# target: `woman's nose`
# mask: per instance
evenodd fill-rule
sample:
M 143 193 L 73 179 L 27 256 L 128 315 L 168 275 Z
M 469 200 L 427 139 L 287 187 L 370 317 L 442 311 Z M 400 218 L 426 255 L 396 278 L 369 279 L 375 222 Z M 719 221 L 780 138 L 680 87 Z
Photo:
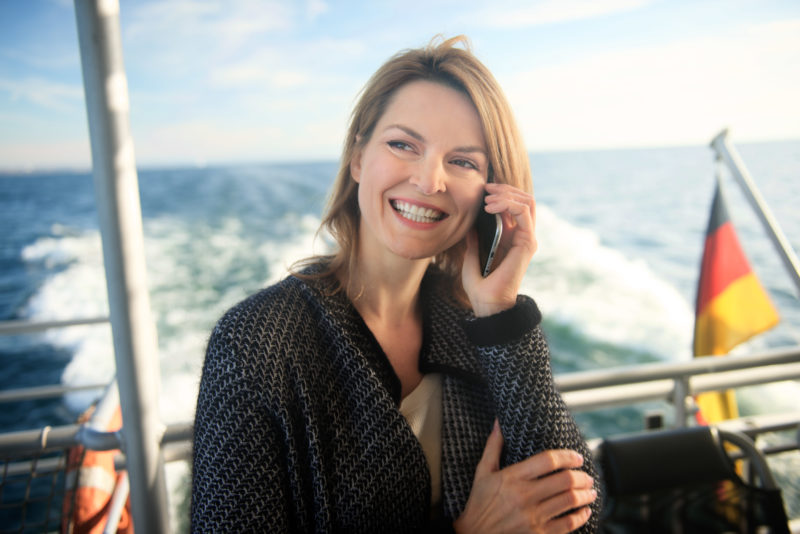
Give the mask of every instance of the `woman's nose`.
M 419 165 L 415 172 L 412 176 L 410 180 L 412 184 L 416 185 L 420 192 L 426 195 L 432 195 L 446 190 L 445 182 L 446 180 L 446 174 L 440 163 L 435 161 L 429 161 Z

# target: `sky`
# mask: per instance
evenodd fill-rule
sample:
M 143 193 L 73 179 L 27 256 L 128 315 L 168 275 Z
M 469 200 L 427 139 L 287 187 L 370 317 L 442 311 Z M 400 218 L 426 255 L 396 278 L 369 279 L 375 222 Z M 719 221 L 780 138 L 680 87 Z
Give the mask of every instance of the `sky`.
M 398 2 L 342 0 L 120 0 L 120 24 L 130 100 L 130 123 L 138 165 L 146 167 L 337 159 L 348 119 L 359 90 L 372 73 L 398 50 L 426 45 L 435 35 L 468 35 L 474 53 L 487 65 L 504 88 L 530 151 L 573 150 L 706 144 L 725 127 L 734 143 L 800 138 L 800 3 L 796 0 L 416 0 Z M 0 170 L 88 168 L 91 162 L 74 7 L 68 0 L 0 0 Z

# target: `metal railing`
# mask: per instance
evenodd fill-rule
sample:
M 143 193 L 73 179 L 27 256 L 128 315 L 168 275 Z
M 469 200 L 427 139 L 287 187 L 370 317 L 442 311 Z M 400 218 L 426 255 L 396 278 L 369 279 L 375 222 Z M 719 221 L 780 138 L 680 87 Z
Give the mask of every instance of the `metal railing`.
M 685 426 L 690 409 L 692 397 L 699 393 L 794 379 L 800 379 L 800 345 L 745 355 L 730 355 L 723 357 L 706 356 L 679 363 L 655 363 L 593 371 L 578 372 L 557 376 L 556 383 L 568 406 L 575 412 L 588 411 L 596 409 L 656 400 L 668 401 L 674 410 L 676 426 Z
M 675 409 L 675 426 L 685 426 L 689 414 L 687 408 L 693 395 L 703 392 L 735 388 L 744 386 L 800 379 L 800 345 L 745 355 L 732 355 L 724 357 L 704 357 L 685 362 L 651 363 L 600 370 L 560 374 L 555 377 L 555 382 L 570 410 L 576 413 L 657 400 L 665 401 Z M 122 446 L 118 433 L 92 431 L 78 424 L 0 434 L 0 457 L 26 451 L 31 453 L 80 445 L 97 450 L 117 449 Z M 191 438 L 192 422 L 185 422 L 168 425 L 161 440 L 162 445 L 187 445 Z M 30 389 L 4 393 L 4 402 L 29 399 Z M 168 461 L 189 458 L 185 448 L 172 448 Z M 64 386 L 57 389 L 69 392 L 78 389 Z
M 76 474 L 85 451 L 113 451 L 114 467 L 119 475 L 113 493 L 111 512 L 105 518 L 105 532 L 115 532 L 129 493 L 128 458 L 119 451 L 125 447 L 124 430 L 106 431 L 113 413 L 119 411 L 119 392 L 114 381 L 104 387 L 105 391 L 98 403 L 94 404 L 91 417 L 84 423 L 4 433 L 0 435 L 0 533 L 13 532 L 53 532 L 65 521 L 71 521 L 74 503 L 72 495 L 79 485 L 78 480 L 86 474 Z M 160 453 L 167 461 L 187 460 L 191 454 L 192 424 L 172 425 L 162 436 L 158 445 Z M 59 389 L 69 392 L 86 390 L 81 387 L 38 387 L 4 392 L 7 402 L 24 401 L 37 396 L 42 389 L 50 389 L 51 396 Z
M 674 426 L 686 425 L 691 411 L 692 396 L 701 392 L 796 379 L 800 379 L 800 345 L 745 355 L 699 358 L 684 362 L 651 363 L 600 370 L 560 374 L 555 377 L 555 382 L 572 412 L 585 412 L 652 401 L 663 401 L 675 411 Z M 87 423 L 48 427 L 0 434 L 0 471 L 4 480 L 39 480 L 53 488 L 62 483 L 66 466 L 66 450 L 79 445 L 91 450 L 107 450 L 124 449 L 121 432 L 99 431 Z M 764 455 L 800 449 L 800 411 L 795 413 L 762 416 L 721 423 L 719 427 L 745 433 L 754 438 L 764 432 L 793 431 L 795 439 L 777 444 L 759 445 Z M 189 421 L 167 426 L 159 443 L 165 463 L 191 460 L 193 424 Z M 0 398 L 4 402 L 24 401 L 39 395 L 51 396 L 81 390 L 86 387 L 48 386 L 1 392 Z M 115 456 L 115 465 L 120 471 L 127 468 L 127 457 L 121 452 Z M 50 507 L 64 494 L 50 490 L 44 492 Z M 49 515 L 58 519 L 58 511 L 51 511 Z
M 91 318 L 64 320 L 40 321 L 18 320 L 0 322 L 0 335 L 13 335 L 26 334 L 40 332 L 52 329 L 58 329 L 72 326 L 91 325 L 109 323 L 109 317 L 95 317 Z
M 69 393 L 96 390 L 100 390 L 107 386 L 106 382 L 85 384 L 68 386 L 57 384 L 4 390 L 0 392 L 0 404 L 61 397 Z M 108 317 L 95 317 L 91 318 L 43 321 L 20 320 L 0 321 L 0 336 L 28 335 L 55 329 L 62 329 L 70 327 L 96 325 L 109 323 Z

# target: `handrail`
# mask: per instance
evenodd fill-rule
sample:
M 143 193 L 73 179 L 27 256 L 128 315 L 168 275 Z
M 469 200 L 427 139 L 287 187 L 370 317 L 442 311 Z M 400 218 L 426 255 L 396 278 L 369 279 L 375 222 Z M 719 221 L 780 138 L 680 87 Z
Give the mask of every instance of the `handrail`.
M 637 371 L 628 367 L 606 370 L 561 374 L 556 377 L 556 383 L 566 391 L 563 395 L 568 407 L 574 412 L 594 410 L 605 407 L 609 398 L 615 396 L 614 404 L 632 404 L 637 401 L 658 398 L 683 405 L 690 398 L 676 395 L 676 382 L 685 381 L 687 395 L 712 385 L 725 390 L 735 382 L 740 383 L 747 377 L 750 383 L 764 383 L 800 377 L 800 346 L 773 350 L 751 355 L 710 358 L 705 362 L 658 363 L 643 365 Z M 63 457 L 38 457 L 39 455 L 80 444 L 91 450 L 125 449 L 120 432 L 102 432 L 91 429 L 88 424 L 56 427 L 0 434 L 0 461 L 8 462 L 2 467 L 8 477 L 34 472 L 38 474 L 58 472 L 64 469 Z M 721 431 L 738 431 L 753 438 L 760 433 L 798 429 L 797 439 L 776 445 L 758 446 L 763 454 L 797 451 L 800 446 L 800 412 L 749 417 L 734 421 L 724 422 L 719 425 Z M 181 422 L 168 425 L 159 442 L 165 462 L 191 460 L 193 422 Z M 120 470 L 127 469 L 127 457 L 121 453 L 115 456 L 115 467 Z M 599 392 L 610 393 L 605 399 Z
M 68 425 L 0 434 L 0 459 L 19 457 L 29 457 L 35 454 L 44 454 L 54 451 L 66 449 L 80 444 L 91 450 L 108 450 L 121 449 L 124 445 L 121 439 L 121 432 L 103 432 L 93 431 L 84 424 Z M 191 458 L 191 447 L 179 447 L 175 446 L 190 443 L 193 435 L 193 425 L 189 422 L 169 424 L 163 435 L 160 445 L 165 448 L 165 462 L 184 460 Z M 31 472 L 32 463 L 29 459 L 10 462 L 4 469 L 7 477 L 16 476 Z M 55 458 L 45 458 L 36 460 L 36 472 L 40 474 L 63 470 L 63 462 Z M 117 470 L 126 468 L 125 456 L 121 455 L 115 462 Z
M 770 443 L 759 447 L 763 454 L 768 455 L 786 452 L 798 449 L 800 445 L 800 412 L 785 414 L 770 414 L 741 417 L 737 419 L 721 421 L 714 425 L 721 430 L 738 432 L 747 436 L 754 440 L 760 435 L 770 433 L 794 431 L 793 441 L 787 441 L 776 443 Z
M 638 383 L 665 379 L 684 378 L 697 375 L 753 368 L 781 364 L 800 362 L 800 346 L 792 346 L 772 349 L 751 354 L 729 355 L 722 357 L 699 357 L 683 362 L 657 362 L 618 367 L 601 370 L 593 370 L 569 373 L 556 376 L 555 380 L 558 388 L 562 393 L 571 391 Z
M 45 452 L 72 447 L 80 444 L 91 450 L 110 450 L 124 448 L 121 438 L 121 432 L 106 432 L 94 430 L 84 423 L 59 426 L 55 427 L 48 426 L 44 428 L 11 432 L 0 434 L 0 457 L 11 456 L 29 452 Z M 168 424 L 160 442 L 162 445 L 191 440 L 193 431 L 193 424 L 188 422 Z
M 606 370 L 576 372 L 557 375 L 555 380 L 569 408 L 574 412 L 589 411 L 617 405 L 657 399 L 674 401 L 675 380 L 689 380 L 688 394 L 745 385 L 774 382 L 800 378 L 800 347 L 786 347 L 748 355 L 733 355 L 722 358 L 705 358 L 684 362 L 671 362 L 644 364 L 637 367 L 619 367 Z M 82 425 L 62 426 L 0 434 L 0 456 L 21 450 L 38 451 L 68 447 L 80 443 L 93 449 L 93 442 L 104 443 L 108 440 L 116 440 L 110 448 L 120 448 L 119 435 L 115 433 L 81 431 Z M 192 436 L 192 422 L 168 425 L 161 440 L 162 444 L 190 441 Z
M 751 355 L 729 355 L 725 357 L 702 357 L 679 363 L 654 363 L 603 370 L 573 373 L 556 377 L 556 385 L 561 391 L 565 401 L 574 413 L 648 401 L 668 401 L 673 405 L 675 426 L 686 426 L 687 417 L 693 406 L 692 396 L 704 392 L 800 378 L 800 346 L 773 349 Z
M 20 320 L 0 321 L 0 335 L 10 335 L 25 334 L 44 331 L 51 329 L 63 328 L 68 327 L 109 323 L 109 317 L 91 317 L 89 318 L 61 320 L 39 321 Z
M 108 384 L 100 383 L 67 386 L 55 384 L 56 385 L 39 386 L 24 388 L 19 388 L 0 391 L 0 404 L 32 400 L 39 400 L 48 398 L 59 397 L 69 393 L 91 390 L 96 390 L 104 388 Z
M 800 347 L 783 347 L 751 354 L 696 358 L 685 362 L 661 362 L 619 367 L 608 369 L 566 373 L 557 375 L 555 381 L 570 409 L 576 412 L 652 400 L 672 400 L 675 395 L 675 380 L 680 379 L 689 380 L 687 394 L 796 378 L 800 378 Z M 52 397 L 73 392 L 106 387 L 106 383 L 74 386 L 46 386 L 0 391 L 0 403 L 4 403 Z M 755 374 L 753 368 L 759 368 Z

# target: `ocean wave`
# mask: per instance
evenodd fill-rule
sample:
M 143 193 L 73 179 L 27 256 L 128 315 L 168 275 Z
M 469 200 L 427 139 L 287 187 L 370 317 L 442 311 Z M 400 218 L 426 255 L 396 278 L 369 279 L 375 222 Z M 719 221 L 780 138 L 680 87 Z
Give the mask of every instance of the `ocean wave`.
M 590 339 L 652 353 L 666 360 L 687 359 L 690 355 L 693 321 L 693 311 L 683 295 L 671 284 L 659 276 L 641 259 L 628 257 L 616 250 L 603 245 L 597 232 L 577 226 L 560 217 L 546 206 L 537 205 L 537 233 L 539 248 L 525 278 L 525 290 L 536 299 L 548 320 L 565 324 Z
M 228 217 L 214 227 L 169 217 L 162 217 L 145 221 L 145 250 L 152 311 L 158 329 L 162 387 L 161 407 L 166 422 L 186 420 L 193 416 L 194 401 L 208 333 L 224 311 L 249 294 L 285 276 L 290 266 L 316 248 L 318 252 L 324 252 L 324 239 L 314 238 L 320 220 L 314 216 L 287 214 L 282 222 L 292 229 L 292 237 L 258 236 L 249 232 L 237 217 Z M 24 262 L 45 263 L 52 272 L 25 304 L 22 315 L 35 320 L 56 320 L 108 316 L 108 307 L 99 231 L 53 232 L 58 235 L 41 237 L 21 251 Z M 92 325 L 49 331 L 41 335 L 48 344 L 71 351 L 73 358 L 63 371 L 62 382 L 68 385 L 107 382 L 114 376 L 113 343 L 108 325 Z M 91 392 L 67 395 L 67 406 L 77 415 L 95 398 Z

